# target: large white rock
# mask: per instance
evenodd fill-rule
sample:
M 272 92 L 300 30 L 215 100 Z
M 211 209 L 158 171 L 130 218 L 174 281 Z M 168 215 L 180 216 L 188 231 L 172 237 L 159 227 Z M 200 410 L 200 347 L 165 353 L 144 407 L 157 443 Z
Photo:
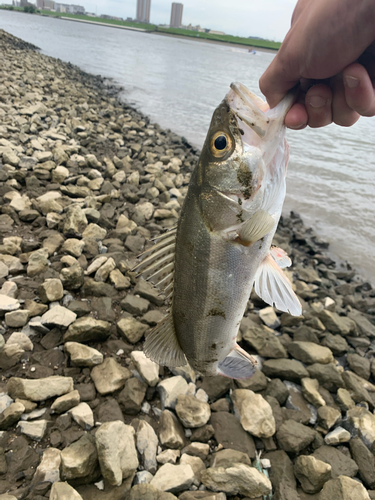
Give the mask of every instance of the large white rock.
M 190 465 L 180 465 L 164 464 L 156 473 L 150 484 L 162 491 L 167 491 L 173 493 L 177 493 L 189 489 L 194 480 L 194 473 Z
M 122 485 L 122 480 L 130 476 L 137 469 L 139 464 L 135 444 L 135 433 L 134 428 L 119 421 L 113 421 L 102 424 L 95 434 L 97 448 L 100 467 L 103 476 L 110 484 L 118 486 Z
M 55 326 L 62 327 L 66 328 L 76 320 L 77 315 L 73 312 L 66 308 L 59 305 L 56 305 L 50 309 L 42 316 L 41 321 L 43 325 L 54 327 Z
M 153 387 L 157 385 L 159 381 L 159 365 L 148 358 L 146 356 L 143 351 L 134 351 L 131 353 L 131 357 L 136 368 L 142 377 L 149 386 Z
M 51 490 L 49 500 L 83 500 L 80 494 L 71 486 L 67 483 L 62 482 L 58 482 L 53 484 Z
M 321 492 L 320 493 L 319 500 L 370 500 L 370 496 L 364 486 L 359 482 L 346 476 L 341 475 L 336 478 L 330 480 L 325 483 Z
M 155 474 L 157 467 L 157 462 L 156 457 L 158 445 L 159 443 L 158 438 L 154 430 L 144 419 L 139 422 L 138 428 L 136 434 L 136 442 L 138 451 L 142 457 L 143 461 L 143 468 L 153 474 Z
M 223 492 L 232 495 L 240 494 L 252 498 L 258 498 L 269 494 L 272 490 L 272 486 L 269 479 L 255 468 L 241 463 L 237 463 L 226 469 L 222 467 L 207 469 L 201 472 L 201 481 L 206 487 L 214 491 Z
M 47 429 L 48 422 L 45 420 L 37 420 L 32 422 L 26 421 L 20 421 L 16 426 L 22 431 L 20 432 L 26 435 L 30 438 L 36 441 L 41 441 L 43 438 Z
M 255 436 L 261 438 L 268 438 L 274 435 L 276 430 L 276 425 L 271 406 L 269 404 L 261 395 L 257 394 L 250 390 L 246 389 L 235 389 L 232 394 L 232 400 L 234 405 L 235 413 L 239 415 L 241 424 L 246 431 Z
M 83 402 L 69 411 L 74 421 L 79 425 L 85 430 L 91 430 L 94 426 L 94 416 L 92 410 L 88 404 Z
M 102 395 L 109 394 L 123 387 L 126 381 L 132 376 L 131 372 L 127 368 L 122 366 L 112 358 L 106 358 L 103 363 L 93 368 L 91 372 L 91 377 L 98 392 Z
M 20 302 L 16 299 L 13 298 L 6 295 L 0 294 L 0 313 L 3 313 L 16 310 L 20 308 Z
M 18 398 L 33 401 L 43 401 L 52 397 L 60 396 L 73 391 L 73 380 L 71 377 L 54 376 L 40 379 L 24 379 L 13 377 L 9 380 L 7 387 L 8 393 L 13 399 Z
M 43 453 L 42 460 L 38 466 L 33 479 L 32 484 L 35 485 L 41 484 L 46 482 L 53 483 L 60 481 L 61 450 L 54 448 L 47 448 Z
M 178 396 L 186 394 L 188 391 L 188 385 L 185 379 L 181 376 L 173 376 L 175 377 L 168 378 L 164 380 L 157 385 L 157 389 L 159 393 L 160 397 L 162 410 L 169 408 L 175 409 L 174 408 L 176 404 Z
M 92 367 L 101 364 L 103 361 L 103 354 L 98 351 L 98 350 L 77 342 L 66 342 L 64 345 L 64 349 L 69 353 L 72 366 Z

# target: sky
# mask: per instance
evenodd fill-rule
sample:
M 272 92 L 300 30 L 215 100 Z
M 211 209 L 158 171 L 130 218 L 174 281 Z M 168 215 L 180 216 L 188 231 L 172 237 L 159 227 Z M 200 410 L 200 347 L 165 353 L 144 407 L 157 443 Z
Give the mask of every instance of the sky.
M 282 41 L 289 29 L 291 16 L 297 0 L 181 0 L 184 6 L 183 15 L 183 25 L 190 24 L 221 31 L 238 36 L 255 36 L 277 41 Z M 83 5 L 87 11 L 99 14 L 106 14 L 121 17 L 125 19 L 128 17 L 135 18 L 136 12 L 136 0 L 62 0 L 62 3 L 71 3 Z M 150 22 L 156 24 L 169 24 L 172 0 L 151 0 L 151 13 Z M 3 0 L 10 4 L 12 0 Z

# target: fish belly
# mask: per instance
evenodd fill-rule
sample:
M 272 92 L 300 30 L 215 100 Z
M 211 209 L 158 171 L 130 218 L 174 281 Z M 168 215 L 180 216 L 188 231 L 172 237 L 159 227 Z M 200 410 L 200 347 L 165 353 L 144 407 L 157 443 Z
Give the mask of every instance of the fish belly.
M 253 283 L 256 270 L 264 256 L 257 243 L 248 248 L 237 243 L 225 240 L 219 233 L 209 231 L 201 216 L 197 199 L 188 195 L 178 228 L 176 246 L 174 280 L 174 293 L 172 311 L 177 338 L 190 364 L 202 374 L 211 375 L 216 373 L 217 363 L 226 357 L 235 346 L 238 329 L 243 316 Z

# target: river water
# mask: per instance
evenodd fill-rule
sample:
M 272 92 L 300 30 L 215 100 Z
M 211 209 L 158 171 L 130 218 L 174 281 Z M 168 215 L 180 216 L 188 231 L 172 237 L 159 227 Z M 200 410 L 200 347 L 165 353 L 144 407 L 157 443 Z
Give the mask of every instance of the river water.
M 214 109 L 223 98 L 232 81 L 240 81 L 258 94 L 258 79 L 274 57 L 273 53 L 261 52 L 251 56 L 245 49 L 184 39 L 111 28 L 0 10 L 0 28 L 40 47 L 43 53 L 73 63 L 88 72 L 112 78 L 125 88 L 124 98 L 161 125 L 185 136 L 195 146 L 201 147 Z M 288 131 L 291 154 L 288 172 L 285 212 L 292 209 L 302 216 L 306 224 L 312 226 L 320 237 L 330 242 L 330 251 L 334 257 L 349 262 L 367 279 L 375 283 L 375 118 L 362 118 L 355 126 L 346 129 L 333 125 L 318 130 Z

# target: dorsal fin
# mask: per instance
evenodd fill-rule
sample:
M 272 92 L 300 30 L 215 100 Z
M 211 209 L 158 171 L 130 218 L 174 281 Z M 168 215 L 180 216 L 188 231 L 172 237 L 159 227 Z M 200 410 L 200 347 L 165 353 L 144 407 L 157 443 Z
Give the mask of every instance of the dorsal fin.
M 173 293 L 173 282 L 174 268 L 175 246 L 176 235 L 177 229 L 175 228 L 154 239 L 157 243 L 142 253 L 138 258 L 140 261 L 132 270 L 138 272 L 137 277 L 141 277 L 148 281 L 152 282 L 162 293 L 166 293 L 168 299 Z

